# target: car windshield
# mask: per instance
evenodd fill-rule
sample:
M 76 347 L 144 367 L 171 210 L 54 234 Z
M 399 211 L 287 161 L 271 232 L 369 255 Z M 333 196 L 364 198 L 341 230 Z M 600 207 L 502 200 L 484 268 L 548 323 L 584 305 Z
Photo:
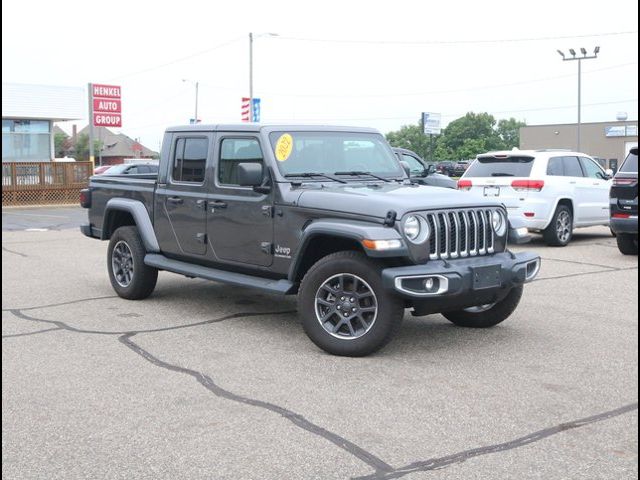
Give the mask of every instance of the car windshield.
M 350 172 L 360 179 L 376 179 L 363 174 L 368 173 L 386 177 L 403 177 L 404 173 L 396 157 L 382 136 L 374 133 L 334 132 L 271 132 L 270 140 L 281 174 L 291 176 L 297 174 L 337 174 L 346 175 Z M 323 179 L 319 177 L 308 177 Z
M 625 161 L 620 170 L 621 172 L 634 173 L 638 173 L 638 160 L 637 149 L 632 149 Z
M 533 157 L 521 156 L 484 156 L 480 157 L 470 165 L 464 174 L 465 178 L 474 177 L 497 177 L 501 176 L 516 177 L 529 177 L 533 166 Z

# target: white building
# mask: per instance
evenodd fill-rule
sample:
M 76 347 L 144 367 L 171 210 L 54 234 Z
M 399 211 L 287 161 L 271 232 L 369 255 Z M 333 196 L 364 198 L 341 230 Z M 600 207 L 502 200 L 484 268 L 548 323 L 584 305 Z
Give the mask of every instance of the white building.
M 86 93 L 83 87 L 69 87 L 3 83 L 2 88 L 2 162 L 35 162 L 50 161 L 55 157 L 54 145 L 53 122 L 83 119 L 86 106 Z

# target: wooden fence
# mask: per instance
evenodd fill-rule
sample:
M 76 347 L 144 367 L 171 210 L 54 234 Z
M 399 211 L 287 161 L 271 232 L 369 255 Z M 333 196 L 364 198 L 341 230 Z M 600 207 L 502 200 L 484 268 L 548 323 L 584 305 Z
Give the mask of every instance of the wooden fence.
M 60 204 L 70 204 L 79 203 L 79 191 L 88 185 L 89 178 L 92 174 L 92 162 L 2 162 L 2 206 L 29 205 Z

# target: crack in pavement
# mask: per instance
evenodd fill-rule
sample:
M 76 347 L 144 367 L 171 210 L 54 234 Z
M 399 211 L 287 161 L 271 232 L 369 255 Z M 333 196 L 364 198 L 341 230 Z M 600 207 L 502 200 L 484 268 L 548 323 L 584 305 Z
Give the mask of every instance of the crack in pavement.
M 136 334 L 126 334 L 118 337 L 118 340 L 136 353 L 155 366 L 175 372 L 185 374 L 192 377 L 208 390 L 218 397 L 267 410 L 280 415 L 291 422 L 296 426 L 325 439 L 375 469 L 379 473 L 393 472 L 393 468 L 381 459 L 346 439 L 306 419 L 301 415 L 275 404 L 242 396 L 226 390 L 219 386 L 207 375 L 201 372 L 165 362 L 147 351 L 130 339 Z
M 7 248 L 3 245 L 2 247 L 2 251 L 20 256 L 24 258 L 28 258 L 28 255 L 27 255 L 23 253 L 11 250 Z
M 614 270 L 618 269 L 620 267 L 614 267 L 606 265 L 590 263 L 587 262 L 570 260 L 554 258 L 546 257 L 540 257 L 544 260 L 554 261 L 558 262 L 567 263 L 585 266 L 590 266 L 609 269 Z
M 61 330 L 62 329 L 58 327 L 54 327 L 52 328 L 46 329 L 30 332 L 21 333 L 17 334 L 12 334 L 2 335 L 2 339 L 9 338 L 21 337 L 39 334 L 48 332 Z
M 411 473 L 432 471 L 442 469 L 452 465 L 462 463 L 472 458 L 519 448 L 563 432 L 606 420 L 625 414 L 638 409 L 638 403 L 634 402 L 619 408 L 584 418 L 564 423 L 523 436 L 507 442 L 463 451 L 451 455 L 415 462 L 387 473 L 376 473 L 372 475 L 353 477 L 353 480 L 383 480 L 400 478 Z
M 24 311 L 42 309 L 68 305 L 85 302 L 106 299 L 117 298 L 117 295 L 110 295 L 108 296 L 92 297 L 64 302 L 52 304 L 48 304 L 37 306 L 26 307 L 20 308 L 3 308 L 2 310 L 3 312 Z
M 55 328 L 38 331 L 42 333 L 46 331 L 64 330 L 76 333 L 100 335 L 119 335 L 118 340 L 134 352 L 156 366 L 172 371 L 186 374 L 191 376 L 216 396 L 229 400 L 264 409 L 277 414 L 288 420 L 301 429 L 318 436 L 332 443 L 349 454 L 357 458 L 374 469 L 378 473 L 384 473 L 393 471 L 392 467 L 379 458 L 345 438 L 318 425 L 308 420 L 301 415 L 278 405 L 264 401 L 241 396 L 219 386 L 209 376 L 204 373 L 164 362 L 132 341 L 131 337 L 143 333 L 155 333 L 194 327 L 214 323 L 218 323 L 226 320 L 256 316 L 290 314 L 296 311 L 256 312 L 241 312 L 227 315 L 222 317 L 189 324 L 154 329 L 123 331 L 107 331 L 83 329 L 73 327 L 62 321 L 43 319 L 27 315 L 21 311 L 26 309 L 5 309 L 18 318 L 29 321 L 55 325 Z M 67 303 L 78 303 L 77 301 Z
M 551 277 L 539 278 L 534 279 L 532 283 L 550 280 L 569 278 L 606 273 L 613 273 L 622 271 L 626 271 L 637 270 L 639 267 L 626 267 L 624 268 L 610 268 L 606 270 L 597 271 L 591 272 L 584 272 L 580 273 L 570 274 L 555 276 Z

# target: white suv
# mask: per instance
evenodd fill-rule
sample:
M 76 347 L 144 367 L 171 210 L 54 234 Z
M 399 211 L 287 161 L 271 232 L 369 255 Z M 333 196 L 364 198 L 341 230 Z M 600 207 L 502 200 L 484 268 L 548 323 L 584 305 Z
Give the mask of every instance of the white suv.
M 609 224 L 609 194 L 612 172 L 603 170 L 597 162 L 583 153 L 560 150 L 514 150 L 510 151 L 494 152 L 479 155 L 458 182 L 459 188 L 484 197 L 496 197 L 504 203 L 511 218 L 520 218 L 530 230 L 542 232 L 548 245 L 565 246 L 571 239 L 574 228 Z

